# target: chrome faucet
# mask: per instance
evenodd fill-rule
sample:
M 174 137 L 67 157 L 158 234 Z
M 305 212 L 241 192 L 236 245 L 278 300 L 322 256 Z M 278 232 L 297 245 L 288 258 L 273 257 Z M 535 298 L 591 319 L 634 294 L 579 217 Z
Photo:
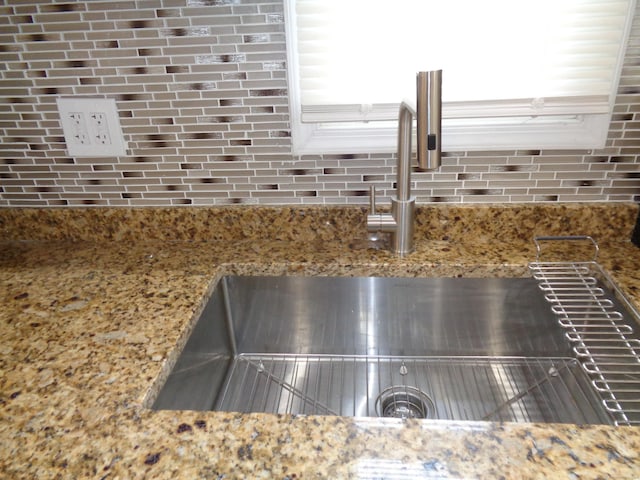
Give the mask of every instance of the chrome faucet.
M 412 119 L 416 116 L 417 136 L 417 156 L 418 164 L 421 169 L 434 170 L 440 166 L 441 154 L 441 93 L 442 71 L 421 72 L 417 73 L 417 104 L 415 109 L 406 102 L 402 102 L 399 108 L 397 166 L 396 197 L 391 199 L 391 213 L 376 213 L 375 187 L 371 185 L 370 196 L 370 211 L 367 217 L 367 231 L 372 232 L 387 232 L 391 234 L 391 250 L 402 257 L 413 250 L 413 240 L 415 213 L 415 197 L 411 197 L 411 167 Z

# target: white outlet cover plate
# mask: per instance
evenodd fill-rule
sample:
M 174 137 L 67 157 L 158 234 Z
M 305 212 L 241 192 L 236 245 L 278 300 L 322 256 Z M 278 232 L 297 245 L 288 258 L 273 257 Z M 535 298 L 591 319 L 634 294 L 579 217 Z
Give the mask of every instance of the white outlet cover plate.
M 115 100 L 111 98 L 77 97 L 57 97 L 57 104 L 69 156 L 86 157 L 101 157 L 126 156 L 126 146 L 120 123 Z M 91 121 L 92 115 L 99 114 L 104 121 L 98 125 L 95 121 Z M 73 122 L 72 118 L 78 119 Z

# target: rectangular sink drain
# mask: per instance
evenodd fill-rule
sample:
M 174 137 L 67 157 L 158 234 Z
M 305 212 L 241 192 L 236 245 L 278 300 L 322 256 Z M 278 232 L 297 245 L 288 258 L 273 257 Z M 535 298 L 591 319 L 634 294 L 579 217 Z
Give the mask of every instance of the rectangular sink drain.
M 226 411 L 355 416 L 383 416 L 380 395 L 391 386 L 406 387 L 420 392 L 427 397 L 427 418 L 455 420 L 475 420 L 535 422 L 607 423 L 608 419 L 577 362 L 569 358 L 500 358 L 460 357 L 442 358 L 414 357 L 304 355 L 255 355 L 241 354 L 233 361 L 229 376 L 215 409 Z

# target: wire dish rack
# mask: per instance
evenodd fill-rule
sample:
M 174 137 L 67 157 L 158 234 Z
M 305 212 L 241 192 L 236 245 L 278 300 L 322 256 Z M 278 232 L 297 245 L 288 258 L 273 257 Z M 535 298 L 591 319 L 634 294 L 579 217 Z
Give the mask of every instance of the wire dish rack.
M 583 423 L 608 423 L 606 413 L 599 408 L 597 395 L 590 389 L 589 381 L 577 361 L 570 358 L 476 357 L 401 357 L 325 355 L 258 355 L 242 354 L 237 357 L 232 368 L 230 380 L 219 399 L 218 410 L 355 416 L 522 422 Z
M 599 250 L 597 242 L 590 236 L 572 237 L 539 237 L 535 239 L 537 259 L 528 266 L 537 281 L 572 346 L 576 356 L 602 401 L 604 407 L 611 415 L 616 425 L 640 425 L 640 338 L 632 326 L 638 326 L 632 317 L 640 318 L 637 311 L 626 299 L 597 262 Z M 591 260 L 575 262 L 555 261 L 541 261 L 548 242 L 591 242 L 593 253 Z M 605 298 L 604 285 L 614 293 L 615 299 Z

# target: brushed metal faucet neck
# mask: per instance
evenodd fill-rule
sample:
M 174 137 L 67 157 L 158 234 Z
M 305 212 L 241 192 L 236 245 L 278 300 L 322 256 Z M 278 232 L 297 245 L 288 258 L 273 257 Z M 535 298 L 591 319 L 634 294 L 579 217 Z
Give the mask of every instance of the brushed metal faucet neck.
M 413 251 L 413 242 L 415 215 L 415 198 L 411 196 L 411 179 L 412 135 L 413 118 L 416 117 L 417 129 L 417 156 L 419 166 L 423 169 L 433 170 L 440 166 L 441 150 L 441 70 L 428 72 L 418 72 L 417 77 L 417 105 L 415 110 L 406 102 L 401 102 L 398 119 L 398 134 L 396 196 L 391 199 L 391 213 L 376 214 L 375 209 L 375 189 L 371 189 L 371 210 L 367 218 L 367 231 L 379 231 L 391 233 L 391 248 L 394 253 L 403 256 Z

